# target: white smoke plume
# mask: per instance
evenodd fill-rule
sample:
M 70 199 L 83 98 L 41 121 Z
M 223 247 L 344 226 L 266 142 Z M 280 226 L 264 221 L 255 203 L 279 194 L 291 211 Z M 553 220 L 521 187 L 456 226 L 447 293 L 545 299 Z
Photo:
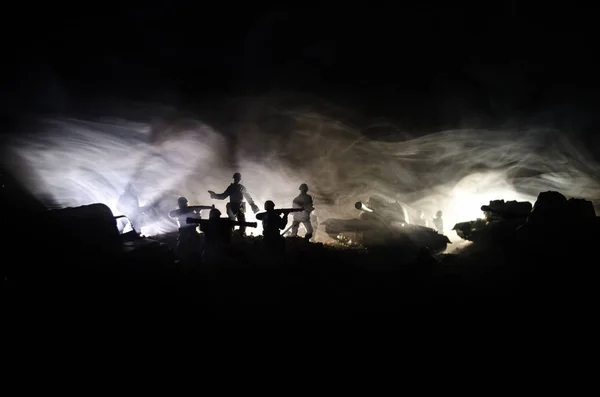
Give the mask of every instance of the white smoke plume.
M 42 119 L 37 130 L 12 141 L 4 159 L 38 198 L 51 197 L 60 207 L 75 206 L 98 202 L 105 203 L 118 215 L 114 204 L 128 182 L 138 190 L 142 205 L 160 201 L 165 212 L 176 207 L 176 197 L 186 196 L 191 204 L 214 204 L 224 212 L 226 201 L 211 200 L 206 190 L 224 191 L 234 172 L 242 172 L 243 183 L 260 207 L 269 199 L 279 207 L 290 207 L 301 183 L 308 183 L 313 198 L 320 223 L 330 217 L 349 218 L 358 215 L 353 203 L 375 195 L 405 204 L 412 218 L 422 210 L 429 222 L 439 209 L 444 215 L 445 233 L 454 241 L 459 239 L 451 230 L 455 223 L 482 217 L 480 206 L 494 199 L 534 201 L 539 191 L 558 190 L 567 196 L 591 199 L 597 208 L 600 203 L 600 167 L 583 148 L 568 140 L 564 131 L 535 128 L 516 130 L 449 130 L 412 138 L 391 123 L 368 126 L 404 138 L 399 142 L 368 139 L 359 128 L 344 123 L 349 117 L 338 109 L 322 105 L 317 101 L 298 104 L 281 97 L 246 99 L 223 104 L 222 114 L 213 111 L 211 123 L 201 118 L 203 112 L 180 114 L 158 106 L 142 105 L 121 107 L 112 118 Z M 177 226 L 167 221 L 142 231 L 149 234 L 175 230 Z M 319 232 L 316 239 L 327 240 L 326 234 Z M 255 221 L 251 212 L 247 220 Z

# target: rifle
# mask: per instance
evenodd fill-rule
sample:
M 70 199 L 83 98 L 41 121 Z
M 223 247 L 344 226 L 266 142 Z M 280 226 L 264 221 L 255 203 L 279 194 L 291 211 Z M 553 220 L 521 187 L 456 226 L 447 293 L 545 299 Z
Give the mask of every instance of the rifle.
M 182 210 L 183 209 L 177 209 L 170 212 L 169 215 L 172 219 L 179 216 L 183 213 L 181 212 L 186 213 L 192 211 L 199 211 L 209 209 L 213 209 L 214 205 L 209 206 L 207 205 L 197 205 L 193 206 L 189 206 Z
M 228 218 L 218 218 L 220 222 L 221 221 L 226 221 L 231 224 L 231 226 L 257 227 L 258 226 L 257 222 L 245 222 L 233 221 Z M 188 217 L 186 221 L 187 224 L 191 224 L 206 225 L 210 223 L 210 222 L 214 222 L 214 219 L 200 219 Z
M 305 210 L 302 208 L 279 208 L 281 209 L 276 209 L 272 212 L 278 215 L 282 215 L 282 214 L 287 217 L 290 213 L 297 212 L 301 212 Z M 267 213 L 266 211 L 264 212 L 258 213 L 256 216 L 257 219 L 262 220 Z
M 296 212 L 300 212 L 304 211 L 304 208 L 283 208 L 279 209 L 274 209 L 275 213 L 280 214 L 288 215 L 290 213 Z

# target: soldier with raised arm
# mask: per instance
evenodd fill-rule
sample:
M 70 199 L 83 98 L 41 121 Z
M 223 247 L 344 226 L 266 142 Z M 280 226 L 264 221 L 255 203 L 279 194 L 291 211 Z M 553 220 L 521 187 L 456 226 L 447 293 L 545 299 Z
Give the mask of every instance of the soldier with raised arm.
M 241 179 L 241 174 L 236 172 L 233 176 L 233 183 L 231 183 L 223 193 L 218 194 L 210 190 L 208 191 L 212 199 L 224 200 L 229 197 L 230 201 L 226 206 L 228 215 L 231 220 L 237 220 L 241 223 L 245 223 L 245 207 L 244 198 L 248 201 L 254 213 L 258 213 L 259 209 L 252 198 L 249 194 L 244 186 L 240 183 Z M 241 235 L 245 235 L 245 226 L 240 226 L 239 231 Z
M 308 194 L 308 185 L 304 183 L 299 186 L 300 193 L 293 201 L 292 208 L 299 208 L 303 210 L 300 212 L 295 212 L 293 215 L 293 219 L 290 237 L 296 237 L 298 232 L 299 226 L 302 222 L 306 230 L 305 238 L 309 240 L 313 234 L 313 228 L 310 217 L 313 210 L 314 210 L 312 196 Z

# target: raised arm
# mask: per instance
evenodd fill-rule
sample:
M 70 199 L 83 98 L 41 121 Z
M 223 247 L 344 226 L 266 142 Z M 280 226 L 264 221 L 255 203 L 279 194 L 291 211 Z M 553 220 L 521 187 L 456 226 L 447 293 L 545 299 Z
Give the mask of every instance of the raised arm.
M 230 196 L 231 190 L 231 186 L 230 184 L 224 193 L 218 194 L 213 191 L 208 191 L 210 195 L 211 198 L 214 199 L 223 200 Z

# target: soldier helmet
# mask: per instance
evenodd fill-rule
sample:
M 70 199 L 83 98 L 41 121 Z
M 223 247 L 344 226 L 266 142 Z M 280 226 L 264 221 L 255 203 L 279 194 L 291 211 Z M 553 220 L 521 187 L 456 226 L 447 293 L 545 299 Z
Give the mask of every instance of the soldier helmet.
M 209 219 L 221 218 L 220 217 L 221 215 L 221 211 L 216 208 L 212 208 L 209 213 Z
M 269 200 L 267 200 L 264 205 L 265 210 L 271 210 L 275 209 L 275 205 L 273 201 Z
M 186 205 L 188 202 L 188 200 L 184 197 L 179 197 L 178 200 L 178 205 Z
M 299 187 L 299 190 L 303 192 L 307 192 L 308 191 L 308 187 L 306 183 L 302 183 Z
M 233 179 L 236 180 L 241 180 L 241 174 L 237 172 L 235 174 L 234 172 Z

